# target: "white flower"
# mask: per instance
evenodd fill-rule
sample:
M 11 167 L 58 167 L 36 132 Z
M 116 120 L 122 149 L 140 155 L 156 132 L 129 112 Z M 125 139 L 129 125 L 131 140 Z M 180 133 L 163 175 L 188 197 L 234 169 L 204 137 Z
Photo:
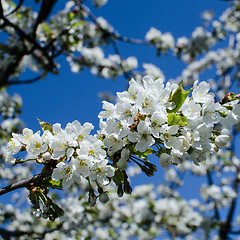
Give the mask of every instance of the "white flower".
M 12 155 L 17 154 L 20 150 L 22 146 L 22 144 L 15 138 L 11 138 L 7 145 L 7 153 L 8 155 Z
M 137 108 L 133 105 L 132 105 L 130 101 L 125 101 L 127 100 L 126 98 L 124 102 L 120 102 L 116 104 L 116 109 L 117 117 L 119 120 L 124 119 L 128 120 L 126 121 L 132 121 L 129 119 L 131 119 L 136 116 L 137 112 Z
M 210 89 L 210 85 L 208 83 L 204 82 L 200 82 L 199 86 L 198 84 L 197 86 L 198 81 L 195 81 L 194 84 L 193 89 L 192 96 L 195 102 L 200 103 L 204 103 L 208 101 L 209 101 L 209 99 L 213 100 L 213 95 L 208 93 Z
M 170 165 L 172 164 L 172 160 L 169 154 L 165 153 L 162 153 L 159 158 L 160 165 L 164 168 L 165 168 Z
M 24 128 L 22 133 L 21 135 L 15 134 L 13 132 L 13 137 L 19 140 L 21 143 L 26 144 L 27 144 L 30 139 L 33 135 L 33 131 L 31 129 L 25 128 Z
M 167 48 L 173 49 L 174 47 L 175 41 L 171 33 L 165 33 L 163 34 L 162 35 L 162 40 L 161 38 L 162 42 L 162 47 L 165 49 L 169 49 Z
M 185 117 L 187 117 L 187 119 L 191 119 L 192 120 L 197 119 L 201 118 L 200 117 L 201 106 L 194 101 L 192 101 L 188 98 L 187 98 L 181 107 L 181 109 L 180 109 Z
M 107 22 L 107 20 L 102 17 L 98 17 L 96 20 L 98 24 L 99 24 L 101 28 L 105 30 L 106 31 L 111 32 L 115 29 Z M 104 2 L 102 0 L 100 1 Z
M 38 132 L 34 134 L 30 139 L 27 144 L 26 148 L 27 152 L 35 156 L 38 156 L 39 154 L 44 152 L 47 151 L 48 147 L 46 143 L 44 143 L 42 138 L 39 134 Z
M 162 35 L 162 33 L 160 31 L 153 27 L 151 27 L 149 31 L 146 33 L 145 38 L 147 41 L 151 41 L 155 39 L 161 39 Z
M 114 104 L 113 106 L 113 104 L 106 101 L 103 101 L 103 105 L 102 108 L 106 111 L 101 111 L 98 116 L 100 118 L 105 119 L 103 118 L 113 117 L 115 116 L 115 112 L 116 108 Z
M 143 68 L 145 69 L 145 73 L 146 75 L 150 75 L 153 79 L 157 79 L 159 78 L 163 80 L 164 82 L 165 78 L 163 72 L 157 67 L 155 65 L 148 63 L 143 63 Z
M 77 149 L 76 151 L 79 156 L 80 159 L 85 158 L 89 158 L 93 163 L 101 160 L 105 159 L 106 155 L 106 151 L 101 148 L 104 146 L 102 141 L 97 139 L 94 136 L 93 138 L 92 136 L 91 141 L 87 140 L 83 140 L 80 145 L 80 149 Z
M 219 116 L 218 112 L 217 111 L 221 109 L 221 105 L 218 103 L 214 103 L 213 99 L 209 98 L 202 106 L 202 116 L 204 123 L 208 126 L 212 126 L 216 123 L 218 122 Z
M 116 134 L 120 137 L 118 138 L 122 138 L 126 136 L 130 130 L 128 126 L 134 123 L 133 122 L 133 119 L 129 120 L 131 121 L 127 121 L 126 119 L 121 120 L 121 122 L 113 118 L 109 118 L 108 120 L 107 118 L 107 122 L 104 122 L 101 118 L 100 120 L 100 124 L 99 124 L 101 129 L 101 133 L 108 135 L 115 134 Z
M 217 146 L 221 149 L 225 148 L 229 142 L 230 141 L 232 140 L 232 136 L 229 131 L 230 130 L 224 129 L 221 132 L 221 134 L 215 138 L 215 142 Z
M 162 134 L 160 135 L 160 139 L 164 141 L 164 145 L 166 148 L 170 148 L 174 146 L 172 144 L 174 139 L 175 138 L 174 135 L 176 135 L 179 129 L 179 126 L 178 125 L 174 125 L 170 126 L 166 124 L 162 126 L 161 131 Z
M 136 57 L 128 57 L 124 62 L 123 60 L 122 65 L 125 71 L 130 71 L 128 70 L 134 69 L 138 67 L 138 62 Z
M 121 157 L 117 163 L 118 168 L 122 170 L 125 170 L 127 167 L 127 161 L 129 158 L 130 154 L 130 150 L 125 148 L 121 151 Z
M 119 150 L 121 150 L 124 144 L 122 139 L 115 133 L 108 135 L 107 138 L 105 138 L 103 142 L 104 142 L 104 144 L 108 149 L 108 154 L 111 156 L 116 152 Z
M 160 108 L 162 109 L 158 109 L 160 110 L 156 112 L 155 111 L 151 118 L 151 126 L 150 124 L 151 131 L 154 137 L 159 138 L 159 134 L 162 126 L 163 124 L 167 123 L 168 119 L 167 117 L 167 113 L 165 109 L 164 108 Z
M 68 189 L 74 181 L 75 182 L 80 182 L 80 178 L 74 174 L 75 167 L 70 161 L 70 164 L 69 165 L 63 162 L 59 162 L 61 163 L 58 163 L 55 169 L 53 170 L 52 179 L 56 181 L 61 180 L 62 180 L 62 185 L 64 189 Z
M 136 95 L 138 92 L 143 90 L 144 92 L 144 89 L 142 85 L 137 82 L 133 79 L 131 79 L 130 83 L 129 81 L 129 86 L 128 91 L 130 94 L 132 99 L 135 99 L 136 97 Z
M 85 59 L 91 63 L 101 63 L 101 62 L 104 58 L 104 54 L 101 48 L 99 47 L 88 48 L 86 47 L 82 47 L 82 49 L 80 51 L 82 55 Z
M 149 121 L 148 123 L 145 121 L 140 121 L 140 122 L 137 127 L 137 132 L 130 132 L 128 135 L 128 137 L 129 141 L 134 143 L 137 142 L 136 146 L 135 147 L 136 150 L 141 152 L 145 152 L 149 146 L 153 145 L 155 142 L 155 141 L 151 135 L 151 130 L 149 126 Z
M 108 161 L 107 160 L 103 160 L 105 161 L 96 162 L 93 166 L 89 175 L 90 180 L 95 180 L 101 185 L 107 185 L 109 183 L 109 179 L 107 178 L 113 177 L 115 173 L 115 171 L 113 167 L 109 165 L 107 165 Z
M 65 156 L 68 145 L 67 140 L 67 136 L 65 134 L 61 133 L 58 134 L 53 136 L 53 138 L 51 140 L 50 147 L 53 151 L 52 158 L 57 160 L 64 156 Z
M 240 116 L 240 103 L 238 102 L 233 105 L 233 110 L 232 110 L 234 114 L 238 117 L 239 120 Z
M 195 148 L 201 151 L 208 150 L 206 149 L 211 149 L 210 145 L 210 141 L 211 133 L 210 128 L 203 123 L 204 124 L 199 125 L 193 132 L 193 141 L 194 139 L 193 145 Z
M 94 128 L 94 126 L 90 123 L 87 122 L 83 124 L 83 127 L 79 121 L 76 120 L 71 123 L 68 123 L 65 129 L 65 131 L 69 134 L 73 134 L 73 139 L 79 141 L 83 141 L 81 140 L 87 139 L 90 134 L 91 130 L 95 129 Z
M 74 172 L 77 176 L 81 177 L 82 176 L 85 178 L 89 176 L 89 172 L 90 170 L 93 165 L 91 161 L 88 158 L 84 159 L 80 159 L 79 157 L 76 158 L 72 157 L 71 159 L 71 163 L 73 167 L 74 165 L 75 172 Z
M 156 98 L 151 92 L 144 90 L 146 91 L 139 91 L 137 95 L 136 102 L 136 106 L 138 111 L 139 109 L 140 114 L 148 115 L 148 114 L 156 112 L 155 111 L 155 109 L 157 105 L 156 102 Z
M 224 126 L 223 127 L 228 129 L 231 130 L 233 125 L 236 124 L 237 124 L 238 120 L 236 115 L 233 113 L 234 112 L 226 109 L 222 112 L 228 115 L 225 117 L 219 117 L 219 119 L 220 123 Z
M 106 4 L 108 0 L 93 0 L 93 1 L 96 6 L 96 7 L 100 7 Z

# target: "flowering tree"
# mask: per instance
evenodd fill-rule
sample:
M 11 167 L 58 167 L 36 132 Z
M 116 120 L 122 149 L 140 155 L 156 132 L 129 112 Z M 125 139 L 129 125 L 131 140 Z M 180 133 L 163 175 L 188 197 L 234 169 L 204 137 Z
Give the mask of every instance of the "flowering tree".
M 162 33 L 155 28 L 150 28 L 144 40 L 130 39 L 122 36 L 102 17 L 97 18 L 82 0 L 68 1 L 63 10 L 55 14 L 54 7 L 57 1 L 37 1 L 33 7 L 24 6 L 24 2 L 0 1 L 1 27 L 8 42 L 1 45 L 1 88 L 14 84 L 24 84 L 34 82 L 46 77 L 48 73 L 58 73 L 58 56 L 65 56 L 73 72 L 79 72 L 85 67 L 90 68 L 92 73 L 104 78 L 113 78 L 124 75 L 128 81 L 128 90 L 117 93 L 116 103 L 103 101 L 103 109 L 99 114 L 99 129 L 96 134 L 90 134 L 94 127 L 89 121 L 83 124 L 76 120 L 69 123 L 63 128 L 60 123 L 52 124 L 38 120 L 42 131 L 35 132 L 25 127 L 17 117 L 21 106 L 21 100 L 19 96 L 10 97 L 5 91 L 1 91 L 2 101 L 2 145 L 8 141 L 7 146 L 2 148 L 2 162 L 1 176 L 5 185 L 13 183 L 0 189 L 1 196 L 20 188 L 26 188 L 25 195 L 30 201 L 32 208 L 22 208 L 22 196 L 14 195 L 15 206 L 10 204 L 2 205 L 0 215 L 3 226 L 0 230 L 3 239 L 92 239 L 128 239 L 135 236 L 141 239 L 152 239 L 156 236 L 193 239 L 197 236 L 203 239 L 227 239 L 232 236 L 240 234 L 237 224 L 239 220 L 236 209 L 238 197 L 240 160 L 235 154 L 234 141 L 237 134 L 240 115 L 239 95 L 229 92 L 233 81 L 239 81 L 239 23 L 240 1 L 234 0 L 218 20 L 213 20 L 212 12 L 203 12 L 204 26 L 196 28 L 190 38 L 182 37 L 175 41 L 171 33 Z M 180 77 L 165 84 L 163 72 L 152 64 L 143 64 L 144 72 L 137 71 L 138 62 L 135 57 L 123 58 L 118 48 L 118 41 L 136 44 L 143 44 L 156 47 L 158 54 L 171 52 L 178 58 L 187 64 Z M 184 199 L 179 190 L 184 184 L 184 176 L 188 173 L 203 177 L 208 181 L 200 187 L 200 195 L 198 199 Z M 158 186 L 150 185 L 137 186 L 132 190 L 129 178 L 143 172 L 149 177 L 153 176 L 159 166 L 165 168 L 165 182 Z M 216 81 L 198 82 L 198 74 L 212 66 L 216 68 Z M 29 68 L 38 75 L 28 80 L 20 79 L 25 68 Z M 115 53 L 106 57 L 103 52 L 106 44 L 112 44 Z M 107 2 L 95 0 L 94 5 L 99 7 Z M 220 41 L 228 44 L 222 47 Z M 156 165 L 154 158 L 160 160 Z M 58 190 L 65 190 L 60 195 Z M 16 165 L 10 168 L 8 164 Z

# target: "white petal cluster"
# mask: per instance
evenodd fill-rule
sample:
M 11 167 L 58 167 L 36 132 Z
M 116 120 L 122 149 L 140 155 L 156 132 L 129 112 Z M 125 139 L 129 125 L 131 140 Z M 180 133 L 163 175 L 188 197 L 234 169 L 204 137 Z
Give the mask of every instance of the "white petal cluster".
M 168 33 L 162 33 L 157 29 L 153 27 L 151 27 L 149 31 L 146 33 L 145 38 L 148 41 L 152 43 L 150 44 L 155 44 L 158 49 L 161 50 L 166 54 L 168 49 L 174 49 L 175 45 L 175 41 L 171 33 L 167 32 Z
M 130 146 L 134 146 L 134 152 L 132 149 L 131 154 L 138 152 L 143 153 L 152 146 L 156 146 L 158 150 L 154 153 L 159 156 L 161 166 L 165 167 L 171 164 L 177 164 L 186 159 L 192 159 L 197 166 L 200 162 L 207 159 L 211 154 L 227 146 L 228 142 L 232 139 L 230 132 L 232 125 L 237 123 L 240 116 L 238 111 L 239 107 L 238 101 L 233 102 L 223 105 L 219 103 L 215 103 L 213 94 L 209 92 L 210 86 L 208 83 L 195 81 L 191 94 L 188 95 L 180 107 L 176 111 L 176 104 L 170 97 L 176 95 L 180 88 L 175 84 L 167 83 L 165 87 L 161 79 L 154 80 L 148 76 L 144 76 L 141 83 L 131 79 L 128 91 L 118 93 L 118 101 L 116 105 L 106 102 L 103 103 L 103 111 L 99 114 L 101 130 L 98 132 L 104 137 L 104 144 L 108 150 L 109 155 L 118 155 L 126 149 L 131 149 Z M 215 126 L 220 124 L 222 125 L 222 130 L 215 131 Z M 235 119 L 229 122 L 229 118 Z M 230 104 L 232 109 L 228 110 Z
M 93 0 L 93 3 L 97 6 L 95 7 L 100 7 L 106 4 L 108 0 Z
M 106 153 L 103 147 L 103 142 L 99 139 L 97 135 L 91 136 L 90 132 L 93 128 L 93 124 L 87 123 L 82 125 L 77 121 L 68 124 L 64 130 L 59 123 L 53 124 L 52 131 L 48 130 L 45 130 L 41 137 L 40 132 L 33 134 L 32 130 L 25 128 L 21 135 L 14 134 L 7 146 L 7 161 L 13 163 L 17 160 L 13 157 L 21 150 L 26 150 L 28 157 L 44 163 L 51 160 L 57 163 L 56 167 L 53 172 L 52 178 L 55 180 L 62 180 L 62 184 L 64 188 L 69 188 L 73 182 L 80 182 L 82 177 L 87 178 L 88 176 L 90 180 L 96 181 L 101 185 L 105 185 L 109 183 L 109 179 L 114 175 L 114 168 L 108 164 L 106 157 Z

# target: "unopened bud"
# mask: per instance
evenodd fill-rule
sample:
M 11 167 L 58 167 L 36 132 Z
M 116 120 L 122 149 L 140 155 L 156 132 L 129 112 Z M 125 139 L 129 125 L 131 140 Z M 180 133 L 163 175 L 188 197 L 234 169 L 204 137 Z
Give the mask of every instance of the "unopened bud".
M 40 208 L 36 209 L 34 209 L 33 214 L 36 218 L 40 218 L 42 216 L 42 212 Z
M 99 200 L 101 203 L 107 203 L 109 201 L 109 197 L 108 197 L 107 193 L 103 192 L 101 195 L 100 193 Z

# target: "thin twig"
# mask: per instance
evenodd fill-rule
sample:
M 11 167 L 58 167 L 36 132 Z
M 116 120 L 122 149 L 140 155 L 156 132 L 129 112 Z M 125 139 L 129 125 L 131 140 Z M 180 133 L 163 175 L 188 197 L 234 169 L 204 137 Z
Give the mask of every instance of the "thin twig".
M 217 220 L 220 220 L 220 216 L 216 201 L 217 200 L 213 199 L 214 205 L 215 216 Z M 213 181 L 211 174 L 211 173 L 208 169 L 207 172 L 207 177 L 209 186 L 212 186 L 214 184 Z
M 8 81 L 8 84 L 12 85 L 13 84 L 26 84 L 35 82 L 41 79 L 43 77 L 40 76 L 38 76 L 32 79 L 24 80 L 14 80 Z
M 14 13 L 18 10 L 19 10 L 21 6 L 24 1 L 25 0 L 20 0 L 17 6 L 16 7 L 16 8 L 6 15 L 5 14 L 6 17 Z
M 225 240 L 229 238 L 228 237 L 227 235 L 231 232 L 232 222 L 233 216 L 236 208 L 237 202 L 237 197 L 234 197 L 232 200 L 227 217 L 227 220 L 221 224 L 221 226 L 219 232 L 219 236 L 221 240 Z M 233 188 L 236 194 L 236 196 L 238 195 L 239 179 L 238 181 L 239 168 L 237 168 L 235 179 L 233 183 Z

